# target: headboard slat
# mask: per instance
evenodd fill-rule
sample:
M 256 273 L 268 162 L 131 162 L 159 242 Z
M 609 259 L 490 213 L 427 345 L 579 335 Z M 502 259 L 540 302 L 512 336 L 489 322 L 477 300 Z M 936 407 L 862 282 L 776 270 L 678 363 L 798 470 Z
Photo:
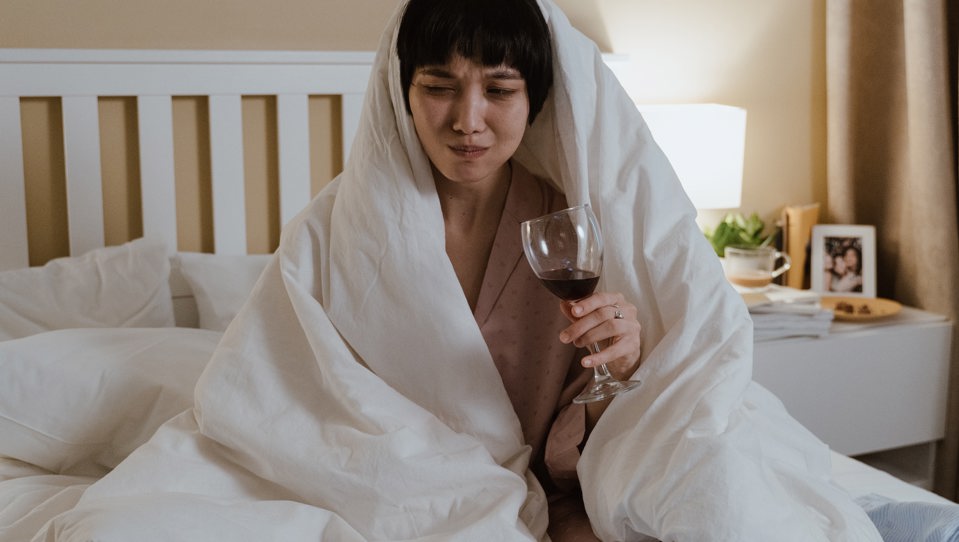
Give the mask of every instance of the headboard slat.
M 19 98 L 0 96 L 0 163 L 3 167 L 0 177 L 0 227 L 3 233 L 0 237 L 0 270 L 21 268 L 28 266 L 29 256 L 26 219 L 23 150 L 20 108 Z
M 218 95 L 209 97 L 210 133 L 210 158 L 212 183 L 214 251 L 218 254 L 245 254 L 247 250 L 247 241 L 245 221 L 245 193 L 242 124 L 242 104 L 240 95 Z
M 342 156 L 344 167 L 347 162 L 353 141 L 359 127 L 363 104 L 365 97 L 364 93 L 344 93 L 341 97 L 341 108 L 342 124 L 341 128 L 343 145 L 342 146 Z
M 177 238 L 175 178 L 173 135 L 172 100 L 170 96 L 139 96 L 137 100 L 138 132 L 141 185 L 142 218 L 144 235 L 154 236 L 163 240 L 171 253 L 177 249 Z
M 70 254 L 76 255 L 104 246 L 103 211 L 103 194 L 100 159 L 100 143 L 98 102 L 96 96 L 64 96 L 62 100 L 63 130 L 69 235 Z
M 282 94 L 277 97 L 278 151 L 280 191 L 280 214 L 281 224 L 285 225 L 298 212 L 303 208 L 304 203 L 310 200 L 310 182 L 309 107 L 308 96 L 304 94 Z

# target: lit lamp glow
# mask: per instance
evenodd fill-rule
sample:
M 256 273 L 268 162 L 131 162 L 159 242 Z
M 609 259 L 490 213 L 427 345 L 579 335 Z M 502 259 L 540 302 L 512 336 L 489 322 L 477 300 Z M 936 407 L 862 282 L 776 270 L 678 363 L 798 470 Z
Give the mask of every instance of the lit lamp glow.
M 741 197 L 746 121 L 746 111 L 741 108 L 717 104 L 679 104 L 675 105 L 642 105 L 638 106 L 655 140 L 670 161 L 686 192 L 697 209 L 728 209 L 740 207 Z

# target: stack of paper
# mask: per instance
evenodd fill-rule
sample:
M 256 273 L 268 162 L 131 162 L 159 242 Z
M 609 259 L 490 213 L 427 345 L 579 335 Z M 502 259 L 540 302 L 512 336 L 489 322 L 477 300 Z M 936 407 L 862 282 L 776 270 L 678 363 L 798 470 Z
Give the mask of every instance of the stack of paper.
M 754 341 L 761 341 L 780 338 L 802 336 L 811 336 L 820 337 L 828 334 L 833 318 L 833 312 L 820 306 L 818 293 L 775 285 L 770 285 L 762 289 L 737 288 L 747 305 L 754 324 Z

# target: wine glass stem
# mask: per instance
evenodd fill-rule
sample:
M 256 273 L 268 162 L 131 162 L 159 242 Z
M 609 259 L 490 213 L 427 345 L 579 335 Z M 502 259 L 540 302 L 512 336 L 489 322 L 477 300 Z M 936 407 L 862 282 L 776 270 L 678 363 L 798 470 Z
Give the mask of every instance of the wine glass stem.
M 594 367 L 594 381 L 604 381 L 613 379 L 613 378 L 605 363 Z M 599 353 L 601 349 L 598 343 L 593 343 L 587 346 L 587 348 L 591 354 L 595 354 Z

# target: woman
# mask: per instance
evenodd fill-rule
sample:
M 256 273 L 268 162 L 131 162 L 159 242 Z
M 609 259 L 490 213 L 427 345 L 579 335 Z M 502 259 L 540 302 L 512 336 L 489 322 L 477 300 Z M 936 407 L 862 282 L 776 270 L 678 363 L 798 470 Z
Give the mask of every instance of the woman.
M 526 442 L 532 446 L 532 468 L 553 500 L 564 497 L 556 485 L 575 477 L 575 455 L 608 402 L 573 405 L 571 401 L 592 378 L 576 361 L 581 357 L 584 367 L 606 362 L 615 375 L 627 379 L 638 366 L 640 336 L 635 307 L 618 294 L 599 292 L 575 303 L 564 303 L 560 313 L 553 297 L 540 285 L 524 260 L 506 278 L 495 271 L 504 265 L 513 266 L 520 255 L 518 222 L 567 207 L 564 196 L 543 180 L 534 177 L 512 158 L 522 140 L 527 124 L 532 124 L 544 104 L 553 78 L 549 30 L 540 10 L 533 0 L 497 2 L 477 1 L 414 0 L 408 4 L 399 29 L 397 47 L 406 107 L 430 165 L 444 221 L 447 253 L 471 308 L 476 316 L 523 429 Z M 578 519 L 551 517 L 550 526 L 581 524 L 593 539 L 579 497 L 567 498 Z M 598 354 L 583 357 L 571 347 L 610 340 L 610 345 Z M 511 322 L 536 314 L 534 326 L 515 326 Z M 561 540 L 558 530 L 550 528 L 551 538 Z M 530 393 L 527 383 L 536 381 L 536 393 Z M 556 481 L 546 472 L 552 463 Z M 563 324 L 564 312 L 573 323 Z
M 846 246 L 842 249 L 841 254 L 837 254 L 836 258 L 837 266 L 836 276 L 832 284 L 832 291 L 843 292 L 862 292 L 861 253 L 858 248 L 850 244 Z
M 383 36 L 367 93 L 364 116 L 344 172 L 285 228 L 280 248 L 243 309 L 230 326 L 195 390 L 195 407 L 164 425 L 151 440 L 84 493 L 78 507 L 47 525 L 50 533 L 112 533 L 115 539 L 268 540 L 544 540 L 548 533 L 562 539 L 642 540 L 646 534 L 666 540 L 879 540 L 867 516 L 829 480 L 829 450 L 788 416 L 776 399 L 750 381 L 752 337 L 749 316 L 697 226 L 693 209 L 634 106 L 588 40 L 577 32 L 550 1 L 488 1 L 412 0 L 400 7 Z M 554 209 L 589 202 L 599 216 L 606 246 L 601 291 L 562 312 L 531 276 L 519 248 L 518 221 Z M 588 377 L 573 348 L 603 338 L 614 342 L 604 353 L 585 357 L 584 365 L 610 360 L 619 377 L 636 371 L 643 385 L 589 411 L 567 404 Z

